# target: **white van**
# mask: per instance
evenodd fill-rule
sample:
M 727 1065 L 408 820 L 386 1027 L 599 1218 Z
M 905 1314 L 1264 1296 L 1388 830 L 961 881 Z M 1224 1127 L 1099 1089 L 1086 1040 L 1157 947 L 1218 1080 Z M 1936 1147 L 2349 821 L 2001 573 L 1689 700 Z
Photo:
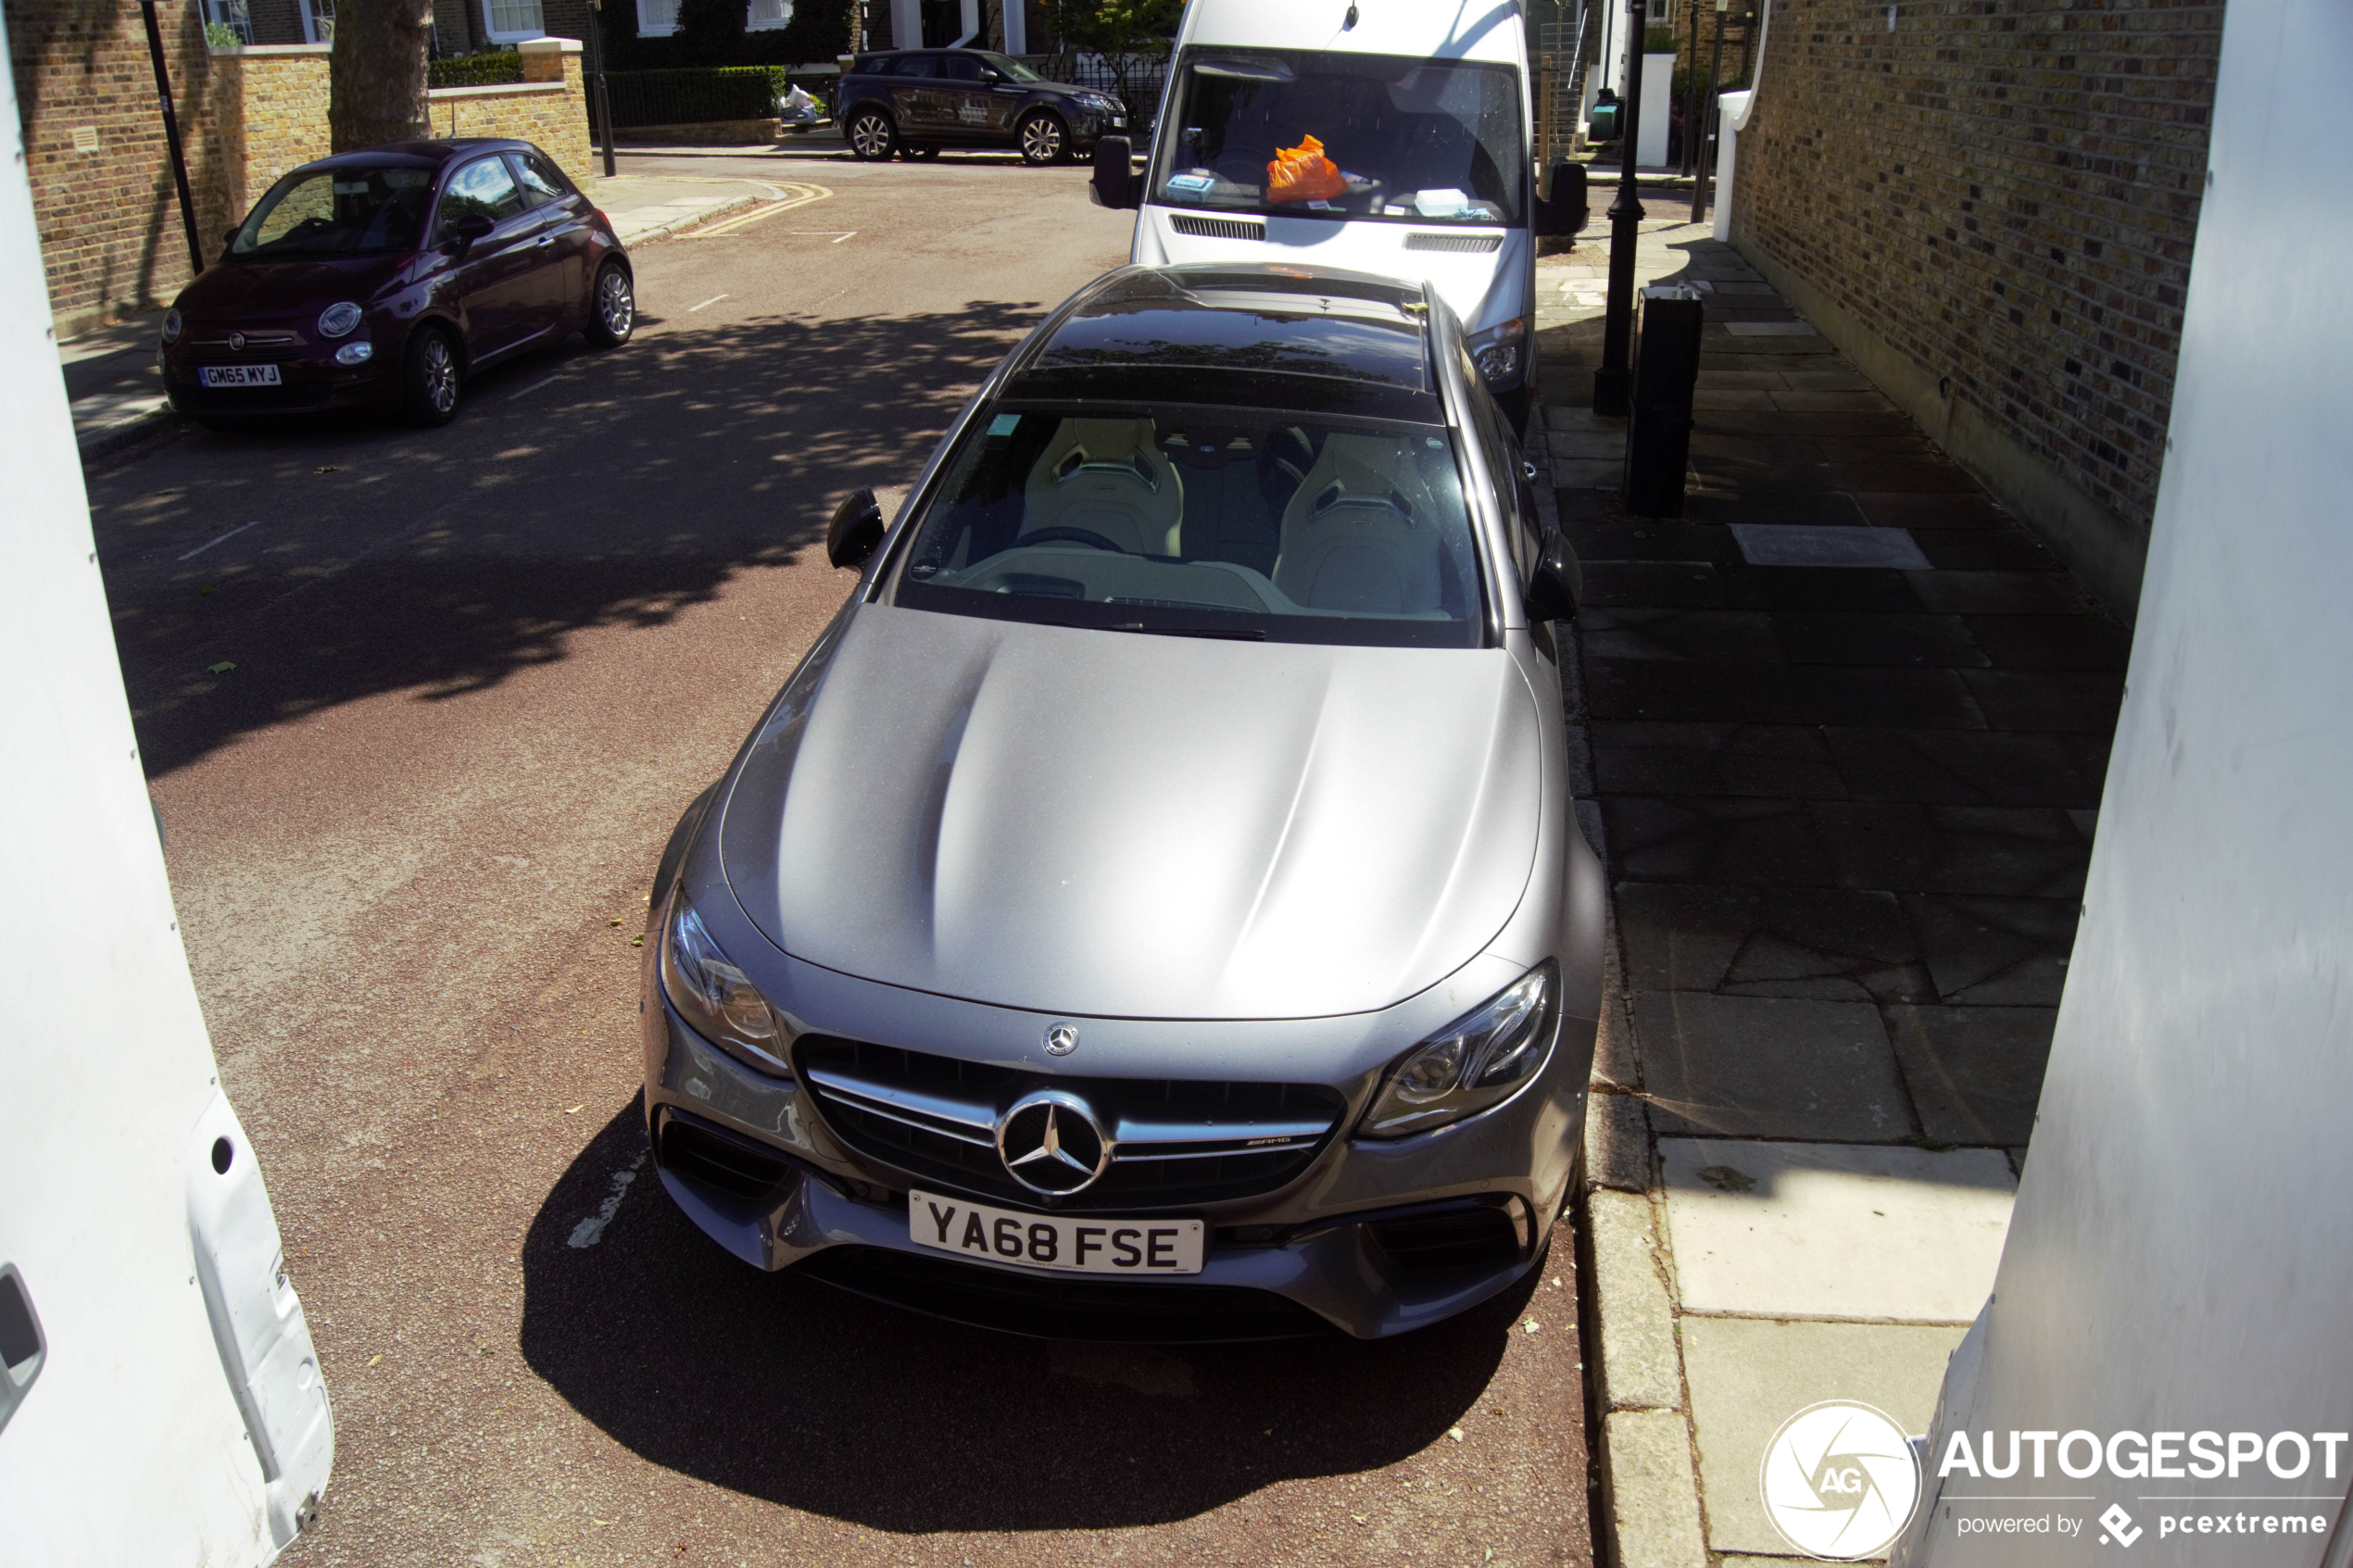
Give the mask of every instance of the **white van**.
M 1556 169 L 1551 201 L 1540 200 L 1533 171 L 1530 82 L 1520 0 L 1190 0 L 1177 37 L 1152 146 L 1140 178 L 1130 172 L 1130 149 L 1109 138 L 1097 150 L 1094 197 L 1104 206 L 1139 208 L 1130 258 L 1142 265 L 1283 258 L 1428 282 L 1457 314 L 1488 385 L 1517 424 L 1534 394 L 1534 258 L 1538 236 L 1574 233 L 1587 216 L 1581 166 Z M 1327 161 L 1318 180 L 1283 188 L 1269 167 L 1313 137 Z

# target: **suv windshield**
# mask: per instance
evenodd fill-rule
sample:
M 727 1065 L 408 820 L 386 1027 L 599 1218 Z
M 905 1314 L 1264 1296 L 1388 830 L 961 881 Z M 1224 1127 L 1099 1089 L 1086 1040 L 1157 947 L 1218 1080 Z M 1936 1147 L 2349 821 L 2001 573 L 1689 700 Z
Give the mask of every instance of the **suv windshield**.
M 1153 199 L 1163 204 L 1297 216 L 1440 223 L 1515 224 L 1521 220 L 1526 144 L 1513 71 L 1505 66 L 1337 52 L 1189 50 L 1182 64 L 1174 136 L 1164 137 Z
M 236 232 L 227 254 L 235 258 L 273 258 L 412 250 L 416 247 L 435 177 L 432 169 L 380 165 L 289 175 L 269 191 Z
M 1137 632 L 1298 642 L 1464 647 L 1479 646 L 1481 599 L 1469 521 L 1449 433 L 1431 425 L 1218 407 L 1071 408 L 1003 402 L 971 425 L 917 524 L 895 602 L 911 608 Z

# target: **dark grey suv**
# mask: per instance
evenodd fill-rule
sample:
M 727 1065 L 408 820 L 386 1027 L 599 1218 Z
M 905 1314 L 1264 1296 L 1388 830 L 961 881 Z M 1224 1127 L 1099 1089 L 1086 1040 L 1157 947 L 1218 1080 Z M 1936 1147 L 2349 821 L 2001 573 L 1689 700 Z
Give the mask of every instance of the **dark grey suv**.
M 837 114 L 853 157 L 864 160 L 886 160 L 895 152 L 904 157 L 936 157 L 943 147 L 1013 147 L 1032 165 L 1051 165 L 1089 150 L 1099 135 L 1126 133 L 1129 123 L 1126 107 L 1112 94 L 1048 81 L 1014 58 L 989 51 L 938 49 L 859 55 L 839 84 Z

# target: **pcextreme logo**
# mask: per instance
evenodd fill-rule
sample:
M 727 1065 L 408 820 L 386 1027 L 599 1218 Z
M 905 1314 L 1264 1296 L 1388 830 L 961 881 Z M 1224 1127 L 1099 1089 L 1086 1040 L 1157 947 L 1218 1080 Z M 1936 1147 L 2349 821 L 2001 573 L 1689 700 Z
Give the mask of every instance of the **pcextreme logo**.
M 1825 1401 L 1802 1410 L 1783 1424 L 1767 1446 L 1760 1471 L 1760 1495 L 1770 1522 L 1795 1550 L 1824 1561 L 1853 1561 L 1880 1554 L 1903 1532 L 1919 1502 L 1921 1490 L 1920 1464 L 1901 1429 L 1887 1414 L 1871 1406 L 1844 1401 Z

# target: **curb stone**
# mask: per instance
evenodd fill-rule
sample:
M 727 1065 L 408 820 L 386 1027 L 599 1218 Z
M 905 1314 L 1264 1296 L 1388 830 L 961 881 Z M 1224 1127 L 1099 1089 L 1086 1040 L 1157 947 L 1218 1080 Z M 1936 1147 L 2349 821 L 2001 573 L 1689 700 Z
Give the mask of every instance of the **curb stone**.
M 1698 1508 L 1698 1490 L 1685 1419 L 1676 1411 L 1619 1411 L 1604 1417 L 1604 1486 L 1612 1539 L 1611 1560 L 1623 1568 L 1708 1568 Z

